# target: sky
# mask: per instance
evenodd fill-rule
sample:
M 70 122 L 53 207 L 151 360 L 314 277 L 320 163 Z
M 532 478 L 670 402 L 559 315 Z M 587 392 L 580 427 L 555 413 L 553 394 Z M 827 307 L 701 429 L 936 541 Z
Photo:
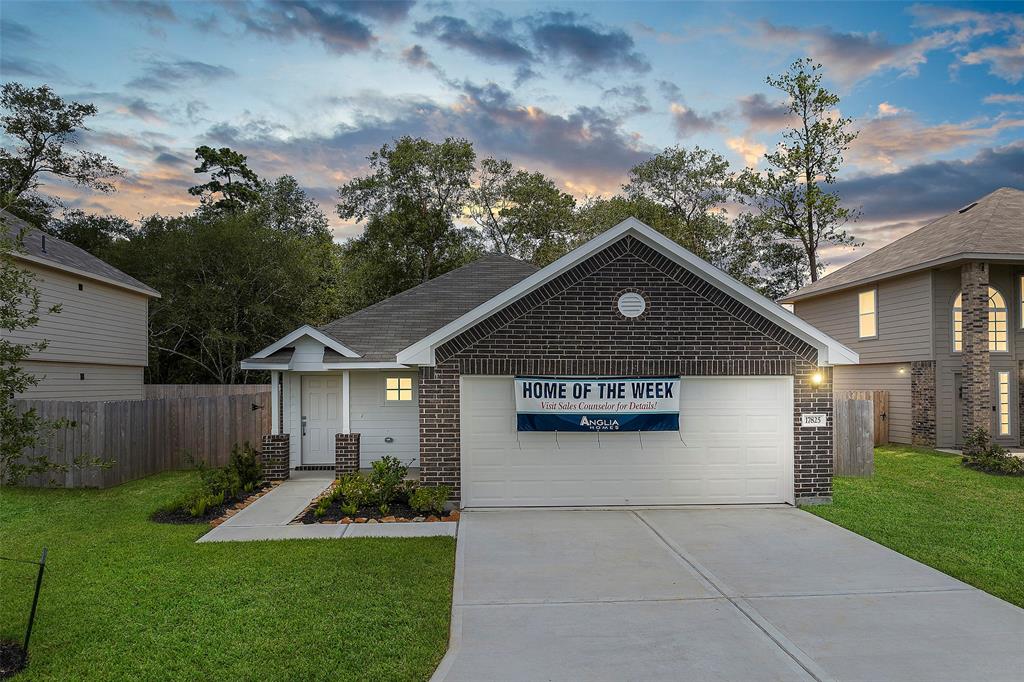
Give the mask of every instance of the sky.
M 359 234 L 360 228 L 335 216 L 336 187 L 366 172 L 366 154 L 401 135 L 468 138 L 480 156 L 506 157 L 519 167 L 542 171 L 579 198 L 618 192 L 630 167 L 669 146 L 702 147 L 721 153 L 735 169 L 766 166 L 762 155 L 776 146 L 786 122 L 785 101 L 764 79 L 785 70 L 794 59 L 808 55 L 823 64 L 826 85 L 840 96 L 839 110 L 859 131 L 836 186 L 845 203 L 862 211 L 849 230 L 864 243 L 861 248 L 825 251 L 833 269 L 1003 185 L 1024 189 L 1024 3 L 741 3 L 591 2 L 585 3 L 396 1 L 181 2 L 114 0 L 102 2 L 38 2 L 6 0 L 0 6 L 0 76 L 29 85 L 47 84 L 66 99 L 93 103 L 100 109 L 81 138 L 84 147 L 107 154 L 127 171 L 114 194 L 105 194 L 49 183 L 46 188 L 73 207 L 135 219 L 157 212 L 174 214 L 194 208 L 195 146 L 228 146 L 247 155 L 251 166 L 264 178 L 292 174 L 323 207 L 339 240 Z

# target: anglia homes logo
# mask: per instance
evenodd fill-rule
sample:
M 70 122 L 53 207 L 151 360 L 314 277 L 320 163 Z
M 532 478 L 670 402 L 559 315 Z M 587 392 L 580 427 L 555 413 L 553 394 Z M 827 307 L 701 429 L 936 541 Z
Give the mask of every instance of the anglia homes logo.
M 591 419 L 585 415 L 581 417 L 579 425 L 590 430 L 597 431 L 604 431 L 619 430 L 620 426 L 618 419 Z

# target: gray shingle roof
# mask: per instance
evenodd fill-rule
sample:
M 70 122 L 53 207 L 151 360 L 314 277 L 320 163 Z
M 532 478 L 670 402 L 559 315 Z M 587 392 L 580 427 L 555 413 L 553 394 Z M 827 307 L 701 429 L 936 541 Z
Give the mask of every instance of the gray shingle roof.
M 0 208 L 0 231 L 7 235 L 12 235 L 25 230 L 23 247 L 26 254 L 49 262 L 58 268 L 71 268 L 121 284 L 144 292 L 152 296 L 160 296 L 157 291 L 84 250 L 58 238 L 44 233 L 23 220 Z
M 538 270 L 535 266 L 508 256 L 488 254 L 464 266 L 321 327 L 320 330 L 361 355 L 357 361 L 394 361 L 397 353 L 531 275 Z
M 788 296 L 781 302 L 790 302 L 908 272 L 925 269 L 939 264 L 979 258 L 995 260 L 1024 260 L 1024 191 L 1012 188 L 1001 188 L 959 210 L 944 216 L 832 273 Z

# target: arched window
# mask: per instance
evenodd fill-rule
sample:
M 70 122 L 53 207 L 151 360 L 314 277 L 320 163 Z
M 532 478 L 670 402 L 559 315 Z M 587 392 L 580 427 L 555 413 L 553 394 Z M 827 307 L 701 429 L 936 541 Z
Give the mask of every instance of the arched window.
M 1002 294 L 993 287 L 988 287 L 988 328 L 989 352 L 1006 352 L 1008 348 L 1008 320 L 1006 303 Z M 953 332 L 953 350 L 960 353 L 963 349 L 963 332 L 962 293 L 958 293 L 954 301 L 952 310 Z

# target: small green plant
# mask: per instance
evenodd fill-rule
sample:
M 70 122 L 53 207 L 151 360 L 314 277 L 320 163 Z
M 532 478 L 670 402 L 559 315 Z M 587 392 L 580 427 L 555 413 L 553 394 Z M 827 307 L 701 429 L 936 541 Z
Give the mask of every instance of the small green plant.
M 353 473 L 341 478 L 336 484 L 335 489 L 343 501 L 341 505 L 342 512 L 349 516 L 356 514 L 359 508 L 365 505 L 373 495 L 372 483 L 357 473 Z
M 379 512 L 383 516 L 389 516 L 390 512 L 390 505 L 386 503 L 381 503 L 378 507 Z
M 438 515 L 442 514 L 446 503 L 450 493 L 449 487 L 443 485 L 434 487 L 426 486 L 421 486 L 415 489 L 409 499 L 409 503 L 412 508 L 418 511 L 425 512 L 433 512 Z
M 962 462 L 963 466 L 988 473 L 1019 476 L 1024 476 L 1024 460 L 1013 455 L 1000 445 L 992 442 L 990 434 L 984 428 L 977 428 L 965 439 Z
M 247 441 L 241 447 L 236 443 L 230 455 L 228 469 L 234 471 L 241 483 L 241 488 L 250 493 L 263 479 L 262 463 L 260 455 Z
M 395 457 L 391 456 L 386 456 L 381 459 L 372 463 L 372 469 L 370 477 L 370 481 L 374 488 L 378 504 L 382 505 L 389 504 L 395 500 L 408 473 L 408 467 Z

